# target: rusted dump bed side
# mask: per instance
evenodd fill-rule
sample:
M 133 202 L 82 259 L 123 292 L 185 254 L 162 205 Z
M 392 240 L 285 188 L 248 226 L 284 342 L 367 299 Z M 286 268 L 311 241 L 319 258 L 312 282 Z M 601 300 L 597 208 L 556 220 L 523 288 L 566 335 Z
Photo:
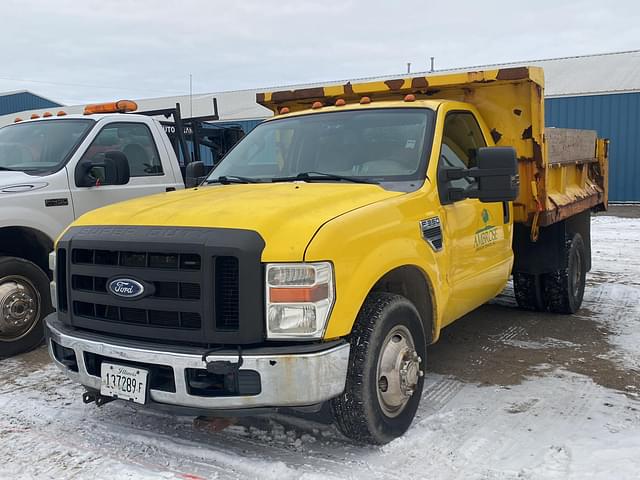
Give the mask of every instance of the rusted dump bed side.
M 521 188 L 519 197 L 514 204 L 515 220 L 532 225 L 534 236 L 538 226 L 548 225 L 590 208 L 606 207 L 607 191 L 607 150 L 605 141 L 595 139 L 593 133 L 572 135 L 559 130 L 552 133 L 554 156 L 559 151 L 557 160 L 549 159 L 544 125 L 543 70 L 536 67 L 519 67 L 498 70 L 474 71 L 362 83 L 349 83 L 289 91 L 259 93 L 256 101 L 277 113 L 285 106 L 292 112 L 309 109 L 315 100 L 332 106 L 338 98 L 355 103 L 363 96 L 370 96 L 373 105 L 378 101 L 401 101 L 405 94 L 414 93 L 417 99 L 453 100 L 471 103 L 479 110 L 490 129 L 495 145 L 515 147 L 519 159 Z M 592 142 L 589 158 L 581 158 L 589 149 L 585 142 Z M 580 147 L 580 152 L 572 152 L 576 145 Z
M 548 225 L 590 208 L 606 209 L 608 194 L 608 141 L 597 137 L 597 132 L 589 130 L 546 128 L 545 133 L 545 140 L 548 163 L 547 161 L 544 202 L 544 209 L 539 218 L 539 225 Z

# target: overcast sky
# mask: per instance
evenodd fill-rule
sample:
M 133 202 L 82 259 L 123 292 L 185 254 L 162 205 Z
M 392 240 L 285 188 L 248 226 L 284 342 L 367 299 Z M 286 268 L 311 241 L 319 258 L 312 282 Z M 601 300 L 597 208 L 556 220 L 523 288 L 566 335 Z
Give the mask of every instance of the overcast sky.
M 3 0 L 0 4 L 0 91 L 27 89 L 66 104 L 122 98 L 144 98 L 189 93 L 189 74 L 193 75 L 193 93 L 204 93 L 406 72 L 406 62 L 412 62 L 412 71 L 427 70 L 430 55 L 435 57 L 436 68 L 445 68 L 640 49 L 640 16 L 637 1 L 584 1 L 542 0 L 535 2 L 503 1 L 428 1 L 328 0 L 309 2 L 282 0 L 185 0 L 166 2 L 158 0 Z

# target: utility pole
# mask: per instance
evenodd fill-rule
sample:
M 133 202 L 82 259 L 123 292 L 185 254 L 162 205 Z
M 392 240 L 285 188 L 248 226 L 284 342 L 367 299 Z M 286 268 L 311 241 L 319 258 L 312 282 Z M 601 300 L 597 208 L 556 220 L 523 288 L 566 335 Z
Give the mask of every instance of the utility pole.
M 407 62 L 407 73 L 411 73 L 411 62 Z
M 430 59 L 430 72 L 434 72 L 435 71 L 434 67 L 434 63 L 435 57 L 431 56 Z

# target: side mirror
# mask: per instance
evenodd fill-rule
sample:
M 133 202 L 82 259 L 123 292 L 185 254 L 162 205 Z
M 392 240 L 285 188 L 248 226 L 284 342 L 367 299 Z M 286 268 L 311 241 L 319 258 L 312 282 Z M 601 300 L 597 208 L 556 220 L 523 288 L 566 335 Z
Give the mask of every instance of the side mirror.
M 446 188 L 446 200 L 452 202 L 467 198 L 476 198 L 485 203 L 495 202 L 512 201 L 517 198 L 519 191 L 519 178 L 518 163 L 515 150 L 511 147 L 484 147 L 477 150 L 477 166 L 469 169 L 459 168 L 448 168 L 441 171 L 441 182 L 446 182 L 463 178 L 476 178 L 476 182 L 466 188 Z
M 206 175 L 206 171 L 204 163 L 201 161 L 195 161 L 187 164 L 185 170 L 185 186 L 188 188 L 195 187 L 199 185 Z
M 104 152 L 104 158 L 97 160 L 83 160 L 78 163 L 75 172 L 75 178 L 76 186 L 81 187 L 89 187 L 101 185 L 123 185 L 128 183 L 130 179 L 130 172 L 128 159 L 122 152 L 116 151 Z

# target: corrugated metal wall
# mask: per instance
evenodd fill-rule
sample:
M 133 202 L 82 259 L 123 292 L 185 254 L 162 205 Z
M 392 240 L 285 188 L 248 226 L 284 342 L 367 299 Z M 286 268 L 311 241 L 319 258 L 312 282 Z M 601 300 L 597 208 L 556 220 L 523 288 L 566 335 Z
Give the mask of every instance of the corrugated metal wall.
M 547 126 L 596 130 L 599 136 L 611 139 L 610 148 L 609 201 L 640 202 L 640 93 L 626 93 L 588 96 L 551 98 L 545 100 L 545 122 Z
M 4 115 L 20 111 L 48 108 L 54 108 L 62 105 L 51 101 L 28 92 L 20 92 L 18 93 L 3 95 L 0 92 L 0 115 Z

